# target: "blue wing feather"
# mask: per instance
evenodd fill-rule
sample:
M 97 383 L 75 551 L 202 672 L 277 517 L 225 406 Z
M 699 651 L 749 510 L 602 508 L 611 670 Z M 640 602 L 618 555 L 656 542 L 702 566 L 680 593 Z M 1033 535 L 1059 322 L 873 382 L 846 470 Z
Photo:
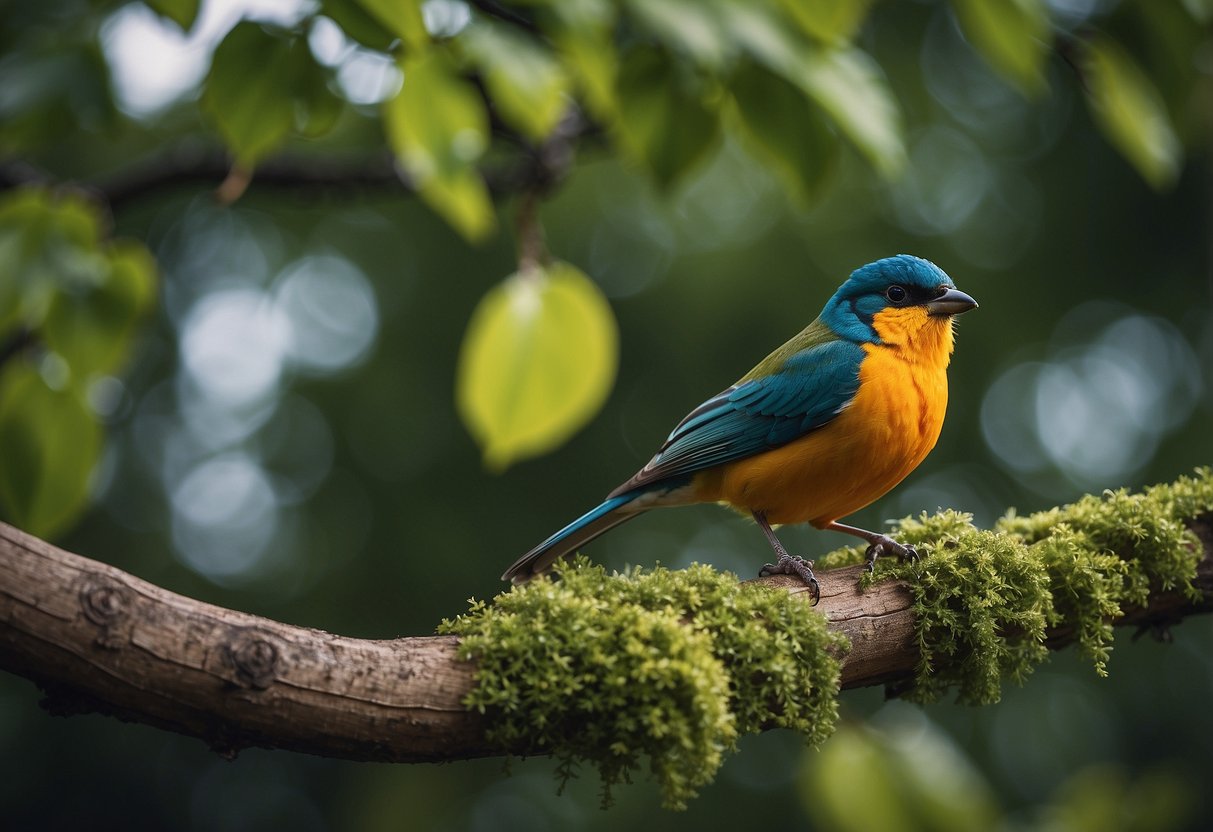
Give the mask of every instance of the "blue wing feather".
M 842 339 L 818 343 L 789 356 L 777 372 L 758 378 L 748 378 L 718 394 L 691 412 L 671 433 L 662 448 L 638 474 L 610 495 L 625 494 L 641 487 L 674 478 L 681 478 L 710 467 L 766 451 L 794 440 L 828 423 L 851 402 L 859 388 L 858 370 L 865 354 L 859 345 Z

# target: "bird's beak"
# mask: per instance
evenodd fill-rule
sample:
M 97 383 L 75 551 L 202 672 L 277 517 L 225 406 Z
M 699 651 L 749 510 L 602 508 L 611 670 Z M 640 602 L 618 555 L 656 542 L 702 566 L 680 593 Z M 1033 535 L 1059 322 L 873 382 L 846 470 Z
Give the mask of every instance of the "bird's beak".
M 944 294 L 925 303 L 928 314 L 932 316 L 947 316 L 959 314 L 978 307 L 978 303 L 969 295 L 956 289 L 948 289 Z

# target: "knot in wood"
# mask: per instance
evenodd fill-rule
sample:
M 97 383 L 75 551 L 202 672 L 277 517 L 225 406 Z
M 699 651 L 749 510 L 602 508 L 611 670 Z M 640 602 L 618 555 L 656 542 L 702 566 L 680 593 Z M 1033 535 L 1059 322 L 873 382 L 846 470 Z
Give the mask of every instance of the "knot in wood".
M 234 633 L 226 648 L 226 654 L 235 673 L 236 680 L 240 685 L 260 690 L 267 689 L 274 681 L 280 653 L 269 634 L 255 630 L 243 629 Z
M 126 588 L 122 585 L 106 578 L 94 575 L 86 578 L 79 592 L 79 598 L 82 609 L 89 621 L 101 627 L 110 627 L 124 619 L 129 614 L 129 601 Z

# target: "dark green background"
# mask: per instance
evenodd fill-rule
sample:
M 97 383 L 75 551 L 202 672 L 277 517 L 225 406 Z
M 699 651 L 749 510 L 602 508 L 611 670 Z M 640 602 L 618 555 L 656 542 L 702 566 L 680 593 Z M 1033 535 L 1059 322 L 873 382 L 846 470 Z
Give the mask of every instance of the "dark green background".
M 982 307 L 960 320 L 947 423 L 936 451 L 896 492 L 851 518 L 865 527 L 941 505 L 971 511 L 986 524 L 1008 507 L 1031 511 L 1101 489 L 1166 481 L 1212 460 L 1213 332 L 1210 316 L 1213 169 L 1207 152 L 1191 153 L 1174 189 L 1155 194 L 1096 132 L 1063 62 L 1052 60 L 1053 94 L 1029 105 L 998 83 L 961 42 L 941 8 L 884 3 L 863 38 L 885 68 L 908 117 L 912 167 L 901 185 L 885 185 L 848 155 L 827 198 L 809 212 L 791 205 L 768 173 L 729 144 L 673 195 L 661 196 L 619 163 L 587 149 L 565 185 L 540 209 L 552 251 L 588 272 L 611 297 L 622 335 L 617 384 L 601 414 L 559 451 L 492 476 L 458 420 L 453 403 L 455 364 L 465 325 L 477 300 L 515 267 L 508 236 L 471 248 L 415 199 L 399 193 L 284 193 L 256 186 L 232 208 L 215 207 L 205 189 L 188 186 L 124 204 L 114 217 L 115 234 L 146 240 L 163 267 L 162 307 L 143 333 L 111 431 L 112 447 L 99 504 L 59 544 L 193 598 L 347 635 L 378 638 L 431 633 L 437 621 L 503 589 L 496 577 L 518 554 L 591 505 L 645 462 L 674 422 L 808 322 L 851 269 L 878 257 L 907 251 L 938 262 Z M 39 710 L 33 685 L 9 675 L 0 679 L 0 807 L 10 828 L 333 829 L 593 829 L 657 823 L 676 828 L 811 828 L 816 797 L 799 784 L 815 753 L 782 733 L 749 738 L 687 813 L 662 813 L 651 784 L 620 789 L 615 807 L 601 812 L 592 772 L 558 797 L 547 760 L 514 762 L 507 778 L 500 760 L 418 766 L 358 764 L 252 749 L 227 763 L 193 740 L 98 717 L 53 718 Z M 174 556 L 168 504 L 157 462 L 164 446 L 138 415 L 158 406 L 171 430 L 180 345 L 165 308 L 227 280 L 264 287 L 288 263 L 315 252 L 339 253 L 362 269 L 375 289 L 380 329 L 366 362 L 331 377 L 287 376 L 280 413 L 242 444 L 287 486 L 316 443 L 291 432 L 290 415 L 316 408 L 334 449 L 322 482 L 304 501 L 281 509 L 282 524 L 262 573 L 221 582 L 210 581 Z M 966 757 L 992 786 L 1011 826 L 1035 826 L 1068 779 L 1105 766 L 1133 781 L 1165 781 L 1168 806 L 1187 806 L 1186 828 L 1213 826 L 1213 709 L 1213 622 L 1202 616 L 1179 624 L 1169 645 L 1119 632 L 1107 680 L 1068 654 L 1059 655 L 996 706 L 976 709 L 941 703 L 921 710 L 884 702 L 878 689 L 843 694 L 844 722 L 908 725 Z M 1183 384 L 1167 389 L 1183 417 L 1143 460 L 1104 478 L 1073 477 L 1055 463 L 1018 477 L 982 436 L 982 401 L 1001 374 L 1024 362 L 1064 363 L 1098 340 L 1108 323 L 1135 315 L 1158 317 L 1188 349 Z M 705 561 L 750 575 L 770 554 L 751 525 L 711 506 L 648 514 L 587 548 L 592 558 L 613 565 Z M 107 171 L 121 145 L 66 135 L 41 149 L 39 164 L 66 177 Z M 968 219 L 933 231 L 906 206 L 948 203 L 976 179 L 989 182 Z M 812 556 L 847 542 L 837 536 L 797 529 L 784 532 L 790 547 Z M 972 84 L 968 122 L 942 103 L 941 76 Z M 885 800 L 889 779 L 855 771 L 854 801 Z M 1116 404 L 1082 413 L 1090 442 L 1105 436 Z M 935 164 L 912 150 L 933 136 L 945 147 Z M 1131 792 L 1109 790 L 1104 799 L 1113 806 Z M 502 201 L 501 226 L 509 228 L 511 204 Z

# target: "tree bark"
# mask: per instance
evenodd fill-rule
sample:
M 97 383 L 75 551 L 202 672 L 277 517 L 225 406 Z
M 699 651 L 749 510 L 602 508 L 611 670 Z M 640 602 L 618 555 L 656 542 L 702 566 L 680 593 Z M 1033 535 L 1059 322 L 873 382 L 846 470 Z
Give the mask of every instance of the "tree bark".
M 219 753 L 233 755 L 243 747 L 261 746 L 357 760 L 424 761 L 465 759 L 502 753 L 484 741 L 484 720 L 460 704 L 473 683 L 474 666 L 456 657 L 457 639 L 439 636 L 378 640 L 353 639 L 222 608 L 174 594 L 115 568 L 68 552 L 0 523 L 0 668 L 31 679 L 46 692 L 45 706 L 54 714 L 99 712 L 201 738 Z M 821 610 L 833 628 L 846 634 L 854 645 L 842 668 L 842 687 L 851 688 L 907 680 L 916 664 L 910 591 L 904 583 L 884 582 L 859 592 L 859 566 L 821 572 Z M 1177 593 L 1157 593 L 1146 608 L 1131 612 L 1116 623 L 1146 626 L 1213 609 L 1213 516 L 1191 521 L 1204 549 L 1197 580 L 1204 601 L 1194 604 Z M 795 578 L 777 576 L 760 580 L 808 600 L 808 593 Z M 1063 630 L 1052 634 L 1049 647 L 1062 647 L 1070 637 Z

